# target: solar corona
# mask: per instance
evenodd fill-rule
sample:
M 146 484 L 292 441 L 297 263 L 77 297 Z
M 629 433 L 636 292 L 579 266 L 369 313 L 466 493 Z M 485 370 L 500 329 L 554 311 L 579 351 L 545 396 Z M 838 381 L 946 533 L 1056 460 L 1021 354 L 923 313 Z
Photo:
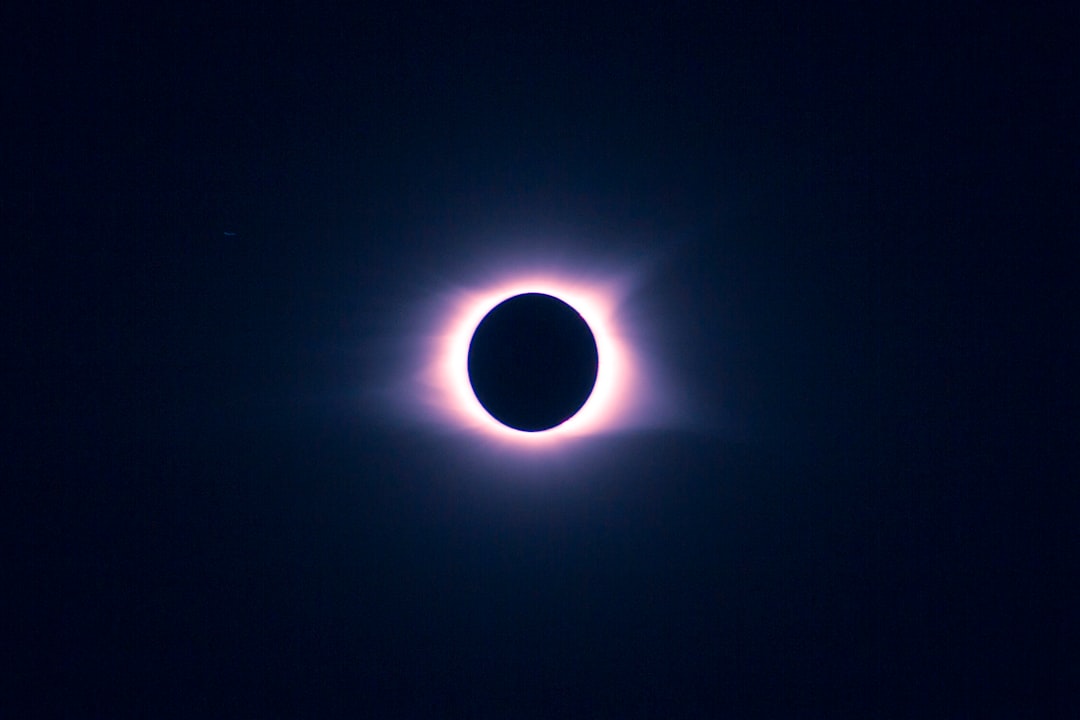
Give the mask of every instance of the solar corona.
M 553 271 L 504 274 L 502 280 L 456 289 L 440 298 L 429 320 L 431 330 L 422 354 L 426 356 L 414 394 L 416 406 L 425 420 L 448 430 L 472 433 L 489 445 L 553 449 L 577 439 L 614 433 L 655 420 L 654 385 L 646 375 L 641 353 L 620 321 L 630 283 L 617 277 Z

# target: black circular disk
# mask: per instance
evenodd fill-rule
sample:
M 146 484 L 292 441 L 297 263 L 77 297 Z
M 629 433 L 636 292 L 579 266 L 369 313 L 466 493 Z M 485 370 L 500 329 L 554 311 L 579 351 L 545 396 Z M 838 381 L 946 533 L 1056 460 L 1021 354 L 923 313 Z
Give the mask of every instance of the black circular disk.
M 530 432 L 542 431 L 560 425 L 580 410 L 590 395 L 596 380 L 598 364 L 597 346 L 591 330 L 580 314 L 562 300 L 542 293 L 526 293 L 509 298 L 490 310 L 475 330 L 469 347 L 468 374 L 476 397 L 489 414 L 501 423 L 515 429 Z

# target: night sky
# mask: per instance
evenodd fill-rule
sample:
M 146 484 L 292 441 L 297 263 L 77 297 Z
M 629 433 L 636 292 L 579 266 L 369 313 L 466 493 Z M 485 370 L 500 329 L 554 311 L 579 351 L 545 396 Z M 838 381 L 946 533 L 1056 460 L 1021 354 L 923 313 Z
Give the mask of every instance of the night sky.
M 1076 717 L 1080 703 L 1076 385 L 1078 316 L 1066 297 L 1079 276 L 1078 9 L 1070 2 L 1009 10 L 944 3 L 878 4 L 492 4 L 346 3 L 333 8 L 271 3 L 35 5 L 2 10 L 5 103 L 0 288 L 5 386 L 0 466 L 4 494 L 0 717 L 438 718 L 631 717 Z M 524 449 L 471 423 L 429 368 L 442 362 L 454 300 L 542 270 L 609 298 L 623 343 L 639 362 L 615 389 L 614 410 L 587 433 Z

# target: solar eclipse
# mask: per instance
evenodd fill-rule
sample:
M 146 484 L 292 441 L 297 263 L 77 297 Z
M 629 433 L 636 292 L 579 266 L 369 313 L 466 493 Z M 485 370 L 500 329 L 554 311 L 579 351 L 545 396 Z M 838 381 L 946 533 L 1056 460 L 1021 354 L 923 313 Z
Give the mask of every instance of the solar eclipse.
M 592 331 L 578 312 L 565 302 L 548 294 L 534 292 L 517 295 L 501 302 L 484 316 L 473 334 L 468 351 L 468 377 L 477 400 L 492 417 L 507 427 L 526 432 L 543 432 L 560 425 L 579 411 L 589 398 L 597 378 L 597 347 Z
M 464 267 L 432 269 L 431 274 L 440 276 L 401 307 L 411 330 L 384 344 L 386 377 L 378 385 L 380 412 L 410 428 L 444 437 L 465 453 L 511 463 L 516 456 L 560 462 L 584 458 L 593 441 L 653 428 L 672 427 L 679 422 L 667 374 L 658 363 L 663 343 L 651 297 L 643 291 L 645 269 L 581 256 L 572 251 L 546 247 L 542 250 L 499 250 Z

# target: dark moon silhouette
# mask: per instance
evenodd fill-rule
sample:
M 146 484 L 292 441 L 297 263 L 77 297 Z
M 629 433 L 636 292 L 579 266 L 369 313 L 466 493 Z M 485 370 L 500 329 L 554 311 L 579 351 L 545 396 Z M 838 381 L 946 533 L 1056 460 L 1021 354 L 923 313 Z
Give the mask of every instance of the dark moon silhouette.
M 504 425 L 521 431 L 538 432 L 558 426 L 579 411 L 591 393 L 597 377 L 598 361 L 597 347 L 592 331 L 578 312 L 558 298 L 539 293 L 526 293 L 509 298 L 492 309 L 479 324 L 470 342 L 468 358 L 468 374 L 476 397 L 489 414 Z

